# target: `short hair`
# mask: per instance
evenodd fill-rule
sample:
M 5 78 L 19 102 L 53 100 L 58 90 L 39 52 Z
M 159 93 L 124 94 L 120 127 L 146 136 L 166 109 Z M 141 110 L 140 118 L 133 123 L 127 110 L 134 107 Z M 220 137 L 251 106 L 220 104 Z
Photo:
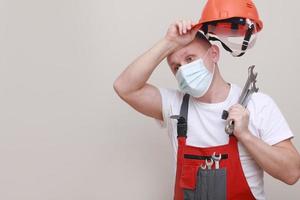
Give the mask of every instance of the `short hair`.
M 195 39 L 205 42 L 203 43 L 206 44 L 207 48 L 212 46 L 211 42 L 207 39 L 205 35 L 200 31 L 199 30 L 196 34 Z

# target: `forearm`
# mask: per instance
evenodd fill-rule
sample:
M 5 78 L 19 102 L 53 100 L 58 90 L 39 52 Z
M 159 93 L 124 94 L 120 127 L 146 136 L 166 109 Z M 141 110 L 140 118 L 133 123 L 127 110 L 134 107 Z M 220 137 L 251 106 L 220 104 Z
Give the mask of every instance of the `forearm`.
M 238 138 L 240 142 L 244 145 L 253 158 L 261 168 L 272 176 L 288 184 L 294 184 L 299 178 L 299 166 L 300 168 L 299 154 L 289 149 L 275 146 L 271 146 L 266 143 L 260 139 L 256 137 L 249 132 L 248 134 L 241 134 L 241 138 Z
M 114 86 L 119 92 L 124 94 L 136 91 L 143 87 L 155 69 L 165 57 L 166 57 L 176 48 L 175 44 L 163 38 L 159 41 L 151 48 L 131 63 L 120 75 L 115 82 Z

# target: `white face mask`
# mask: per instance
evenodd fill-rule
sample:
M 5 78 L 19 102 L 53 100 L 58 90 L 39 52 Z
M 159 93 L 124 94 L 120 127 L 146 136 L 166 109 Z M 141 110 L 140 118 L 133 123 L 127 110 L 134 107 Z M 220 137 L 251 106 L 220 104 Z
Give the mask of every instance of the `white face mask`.
M 212 73 L 206 68 L 204 64 L 203 59 L 200 58 L 190 63 L 184 65 L 179 68 L 176 74 L 176 78 L 178 82 L 180 90 L 185 93 L 187 93 L 193 96 L 194 97 L 201 97 L 206 93 L 210 86 L 213 79 L 214 72 L 215 68 L 215 65 Z

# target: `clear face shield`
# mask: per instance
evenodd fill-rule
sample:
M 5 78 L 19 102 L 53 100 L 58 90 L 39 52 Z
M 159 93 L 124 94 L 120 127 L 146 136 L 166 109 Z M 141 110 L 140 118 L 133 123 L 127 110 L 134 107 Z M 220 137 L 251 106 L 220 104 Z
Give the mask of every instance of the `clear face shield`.
M 249 19 L 237 18 L 233 18 L 227 20 L 210 23 L 205 24 L 200 31 L 205 35 L 208 40 L 221 42 L 222 46 L 234 56 L 237 57 L 242 56 L 249 49 L 253 47 L 256 41 L 257 37 L 257 29 L 255 23 Z

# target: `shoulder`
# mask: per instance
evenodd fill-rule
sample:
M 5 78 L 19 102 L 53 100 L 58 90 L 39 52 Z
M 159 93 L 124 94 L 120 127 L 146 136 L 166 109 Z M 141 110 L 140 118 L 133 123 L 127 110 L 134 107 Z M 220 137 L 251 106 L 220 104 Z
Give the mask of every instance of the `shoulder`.
M 249 117 L 253 119 L 253 123 L 257 129 L 262 140 L 263 140 L 270 145 L 273 145 L 285 140 L 292 138 L 294 134 L 290 128 L 286 119 L 284 115 L 279 107 L 271 96 L 265 93 L 259 92 L 254 94 L 249 102 L 249 112 L 252 107 L 254 110 L 254 115 Z
M 159 91 L 163 102 L 171 104 L 174 103 L 180 102 L 182 99 L 184 95 L 185 94 L 180 91 L 176 89 L 166 88 L 162 87 L 158 87 L 158 89 Z
M 161 123 L 161 127 L 165 127 L 168 126 L 170 120 L 170 116 L 179 113 L 180 106 L 184 95 L 181 91 L 173 89 L 168 88 L 158 87 L 159 93 L 160 91 L 162 105 L 161 105 L 163 120 Z
M 250 97 L 247 107 L 253 109 L 258 110 L 262 109 L 266 106 L 269 106 L 273 104 L 274 102 L 274 101 L 271 96 L 264 92 L 260 91 L 257 92 L 252 94 Z M 235 98 L 239 98 L 240 94 L 241 96 L 242 89 L 240 86 L 234 83 L 230 83 L 232 84 L 232 92 L 235 97 Z
M 260 92 L 253 93 L 252 97 L 252 101 L 257 102 L 261 102 L 259 103 L 265 104 L 270 103 L 268 102 L 273 101 L 272 97 L 268 94 L 263 92 L 258 91 Z
M 267 109 L 271 110 L 275 107 L 277 107 L 276 103 L 272 97 L 268 94 L 263 92 L 255 92 L 257 93 L 253 93 L 248 103 L 249 107 L 250 108 L 254 109 L 257 113 L 258 114 L 262 112 Z
M 248 103 L 258 105 L 256 106 L 266 105 L 272 101 L 273 101 L 272 97 L 264 92 L 260 91 L 253 93 L 250 98 Z M 238 85 L 234 83 L 231 83 L 233 87 L 233 91 L 236 95 L 240 96 L 241 92 L 242 92 L 242 88 Z
M 264 92 L 259 90 L 258 92 L 253 93 L 250 97 L 247 107 L 250 113 L 252 113 L 252 117 L 258 118 L 265 115 L 268 115 L 273 112 L 280 112 L 280 111 L 276 102 L 270 95 Z M 242 91 L 242 88 L 239 86 L 235 84 L 233 84 L 233 87 L 236 95 L 239 97 Z

